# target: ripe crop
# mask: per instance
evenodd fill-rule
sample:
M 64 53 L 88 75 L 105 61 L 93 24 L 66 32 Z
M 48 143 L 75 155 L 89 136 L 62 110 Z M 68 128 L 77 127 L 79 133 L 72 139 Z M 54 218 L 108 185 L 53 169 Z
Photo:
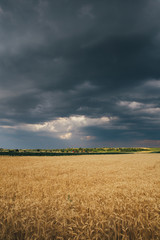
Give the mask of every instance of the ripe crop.
M 16 157 L 0 156 L 0 240 L 29 240 L 78 239 L 117 240 L 121 239 L 126 240 L 147 240 L 160 239 L 160 154 L 124 154 L 120 155 L 106 155 L 42 157 Z

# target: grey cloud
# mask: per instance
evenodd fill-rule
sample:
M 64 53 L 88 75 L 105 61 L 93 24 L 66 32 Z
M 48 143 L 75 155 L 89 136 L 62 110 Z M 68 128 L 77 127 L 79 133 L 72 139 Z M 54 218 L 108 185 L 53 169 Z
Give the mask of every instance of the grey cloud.
M 129 132 L 133 132 L 138 139 L 139 133 L 144 137 L 158 138 L 156 131 L 158 127 L 159 113 L 146 107 L 138 109 L 131 109 L 118 105 L 120 101 L 133 102 L 139 102 L 145 106 L 150 103 L 159 109 L 159 87 L 160 71 L 159 65 L 160 59 L 160 19 L 159 15 L 160 5 L 158 0 L 153 1 L 149 0 L 133 1 L 128 0 L 118 1 L 83 1 L 63 0 L 57 1 L 27 0 L 7 0 L 0 3 L 0 23 L 1 31 L 0 42 L 0 97 L 1 101 L 0 110 L 1 119 L 9 119 L 13 123 L 39 123 L 62 117 L 68 117 L 72 115 L 83 115 L 91 117 L 112 116 L 119 117 L 113 129 L 109 132 L 94 128 L 84 129 L 84 134 L 96 135 L 98 139 L 108 139 L 129 139 Z M 118 125 L 127 126 L 129 130 L 117 130 Z M 153 132 L 148 130 L 153 128 Z

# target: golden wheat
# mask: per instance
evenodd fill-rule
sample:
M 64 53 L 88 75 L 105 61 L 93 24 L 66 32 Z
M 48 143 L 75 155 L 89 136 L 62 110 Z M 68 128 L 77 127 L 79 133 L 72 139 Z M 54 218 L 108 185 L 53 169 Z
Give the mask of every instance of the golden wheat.
M 104 155 L 49 157 L 0 157 L 0 240 L 28 240 L 77 239 L 95 239 L 99 240 L 116 239 L 147 240 L 160 239 L 160 154 L 128 154 L 124 155 Z

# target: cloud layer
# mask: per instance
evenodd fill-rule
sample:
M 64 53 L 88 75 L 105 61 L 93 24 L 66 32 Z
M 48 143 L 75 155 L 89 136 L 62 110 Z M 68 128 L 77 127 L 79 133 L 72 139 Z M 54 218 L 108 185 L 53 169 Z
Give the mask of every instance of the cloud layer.
M 86 145 L 90 146 L 113 145 L 157 145 L 160 139 L 158 135 L 160 118 L 160 70 L 159 66 L 160 58 L 160 18 L 159 14 L 160 8 L 160 0 L 122 1 L 84 1 L 62 0 L 58 1 L 50 0 L 43 1 L 23 0 L 7 0 L 0 3 L 0 21 L 1 31 L 0 42 L 0 125 L 1 137 L 0 144 L 4 147 L 63 147 L 71 145 L 78 146 Z M 102 119 L 108 119 L 105 124 Z

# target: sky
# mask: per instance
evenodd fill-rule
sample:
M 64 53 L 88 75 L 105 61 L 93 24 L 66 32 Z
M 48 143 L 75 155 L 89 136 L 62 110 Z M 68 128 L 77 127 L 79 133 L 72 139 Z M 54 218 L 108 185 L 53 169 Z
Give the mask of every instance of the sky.
M 41 0 L 0 0 L 0 147 L 5 148 L 56 148 L 79 147 L 160 147 L 160 0 L 140 0 L 136 1 L 130 0 Z

